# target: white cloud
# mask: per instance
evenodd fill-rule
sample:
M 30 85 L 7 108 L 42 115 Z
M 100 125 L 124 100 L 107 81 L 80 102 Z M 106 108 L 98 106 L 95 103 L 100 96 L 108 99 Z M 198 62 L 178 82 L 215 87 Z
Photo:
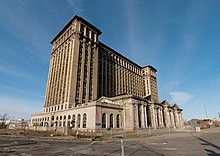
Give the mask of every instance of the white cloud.
M 192 101 L 193 95 L 187 92 L 179 91 L 174 91 L 169 93 L 171 96 L 171 102 L 173 103 L 177 103 L 179 105 L 184 105 L 189 103 L 190 101 L 191 99 Z
M 83 4 L 82 1 L 83 0 L 67 0 L 68 4 L 69 3 L 73 10 L 75 15 L 80 14 L 84 11 L 82 4 Z

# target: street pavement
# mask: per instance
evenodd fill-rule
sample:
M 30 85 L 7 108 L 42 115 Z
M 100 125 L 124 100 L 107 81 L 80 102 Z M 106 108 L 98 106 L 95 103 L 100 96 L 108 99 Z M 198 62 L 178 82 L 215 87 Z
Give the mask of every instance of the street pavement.
M 186 156 L 220 156 L 220 128 L 215 130 L 204 131 L 200 133 L 180 133 L 166 134 L 144 138 L 125 139 L 121 140 L 97 141 L 86 141 L 80 140 L 63 141 L 41 140 L 34 140 L 10 139 L 0 138 L 0 155 L 11 156 L 36 156 L 40 155 L 44 156 L 67 155 L 67 156 L 82 155 L 91 155 L 100 156 L 104 155 L 109 156 L 119 156 L 123 155 L 128 156 L 175 156 L 179 155 Z

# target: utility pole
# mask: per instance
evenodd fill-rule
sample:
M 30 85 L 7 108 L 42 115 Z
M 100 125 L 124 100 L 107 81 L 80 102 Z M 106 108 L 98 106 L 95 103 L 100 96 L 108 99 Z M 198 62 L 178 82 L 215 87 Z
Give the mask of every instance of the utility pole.
M 206 109 L 206 105 L 204 104 L 205 113 L 206 115 L 206 119 L 208 119 L 207 110 Z

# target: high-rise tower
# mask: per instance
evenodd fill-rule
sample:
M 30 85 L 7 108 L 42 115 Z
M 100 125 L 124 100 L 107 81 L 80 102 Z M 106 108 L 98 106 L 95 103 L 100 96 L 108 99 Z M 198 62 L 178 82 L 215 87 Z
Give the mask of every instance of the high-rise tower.
M 97 99 L 97 79 L 98 51 L 98 37 L 101 33 L 101 31 L 80 17 L 76 16 L 58 33 L 58 35 L 51 41 L 52 47 L 52 51 L 50 61 L 50 66 L 47 85 L 45 101 L 44 107 L 57 106 L 55 109 L 65 109 L 74 107 L 78 104 L 88 102 Z

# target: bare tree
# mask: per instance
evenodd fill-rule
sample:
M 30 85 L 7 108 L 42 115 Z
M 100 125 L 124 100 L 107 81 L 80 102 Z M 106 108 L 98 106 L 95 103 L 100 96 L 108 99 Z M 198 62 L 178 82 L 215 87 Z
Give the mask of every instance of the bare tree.
M 5 128 L 6 126 L 6 119 L 7 121 L 10 117 L 9 116 L 9 114 L 5 113 L 4 114 L 0 114 L 0 127 Z

